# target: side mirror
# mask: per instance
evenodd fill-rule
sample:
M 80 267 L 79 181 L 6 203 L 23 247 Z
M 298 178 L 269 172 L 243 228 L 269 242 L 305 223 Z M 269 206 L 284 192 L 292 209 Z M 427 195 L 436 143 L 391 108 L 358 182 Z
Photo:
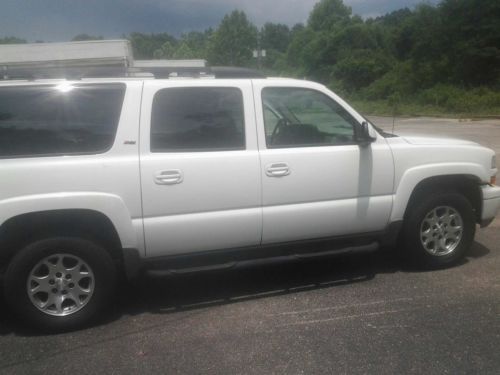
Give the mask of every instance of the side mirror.
M 360 131 L 357 138 L 358 143 L 362 146 L 368 146 L 368 145 L 376 140 L 376 134 L 375 134 L 373 129 L 369 126 L 368 122 L 364 121 L 361 125 L 360 127 Z

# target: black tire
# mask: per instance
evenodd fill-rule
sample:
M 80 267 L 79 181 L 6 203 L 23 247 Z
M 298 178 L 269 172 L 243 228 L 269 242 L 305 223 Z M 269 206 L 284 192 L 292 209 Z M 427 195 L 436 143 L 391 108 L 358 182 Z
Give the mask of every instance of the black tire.
M 115 288 L 116 276 L 116 268 L 109 254 L 100 246 L 94 243 L 80 238 L 62 237 L 55 237 L 36 241 L 26 246 L 13 257 L 6 271 L 4 281 L 4 288 L 6 300 L 11 309 L 28 324 L 38 329 L 50 332 L 60 332 L 79 328 L 89 323 L 109 304 Z M 42 311 L 32 303 L 27 288 L 28 279 L 33 269 L 41 260 L 56 254 L 66 254 L 78 257 L 86 263 L 93 274 L 93 293 L 80 310 L 65 316 L 54 316 Z
M 418 266 L 429 268 L 441 268 L 455 264 L 463 258 L 466 252 L 470 247 L 473 241 L 475 232 L 475 218 L 473 209 L 469 201 L 461 194 L 454 192 L 434 192 L 428 191 L 427 194 L 423 194 L 413 201 L 405 218 L 402 242 L 410 261 Z M 427 215 L 434 209 L 440 207 L 449 207 L 458 212 L 461 217 L 463 229 L 461 237 L 456 246 L 450 253 L 442 255 L 435 255 L 430 253 L 424 246 L 421 240 L 421 234 L 422 224 Z

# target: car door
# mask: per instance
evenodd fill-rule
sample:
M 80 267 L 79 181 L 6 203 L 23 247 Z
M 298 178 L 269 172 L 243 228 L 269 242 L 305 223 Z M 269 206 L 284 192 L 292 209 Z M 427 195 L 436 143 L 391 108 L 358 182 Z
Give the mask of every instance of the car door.
M 145 81 L 141 119 L 141 153 L 140 158 L 145 240 L 147 257 L 151 257 L 257 245 L 261 242 L 262 222 L 260 169 L 256 135 L 251 82 L 240 80 L 173 80 L 169 81 Z
M 363 119 L 342 101 L 323 86 L 304 82 L 287 83 L 281 80 L 254 80 L 254 89 L 263 185 L 263 244 L 382 231 L 388 223 L 391 210 L 394 172 L 392 154 L 384 138 L 380 134 L 372 144 L 363 146 L 356 142 L 356 135 Z

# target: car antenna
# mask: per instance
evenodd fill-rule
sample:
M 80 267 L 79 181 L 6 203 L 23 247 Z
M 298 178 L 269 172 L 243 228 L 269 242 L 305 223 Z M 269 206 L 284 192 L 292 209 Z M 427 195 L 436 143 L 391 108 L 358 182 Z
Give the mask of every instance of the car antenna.
M 396 117 L 399 101 L 400 98 L 399 93 L 392 94 L 389 98 L 390 101 L 393 106 L 393 115 L 392 130 L 392 134 L 394 134 L 395 128 L 395 123 Z
M 391 133 L 394 134 L 395 128 L 395 114 L 396 116 L 395 109 L 393 112 L 393 116 L 392 129 Z

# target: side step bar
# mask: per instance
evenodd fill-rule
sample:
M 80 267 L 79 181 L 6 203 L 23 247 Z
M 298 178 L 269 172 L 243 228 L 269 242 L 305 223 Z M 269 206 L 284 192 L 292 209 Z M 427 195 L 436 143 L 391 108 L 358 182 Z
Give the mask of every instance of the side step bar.
M 218 264 L 204 266 L 180 268 L 162 269 L 153 269 L 145 270 L 146 275 L 152 277 L 161 277 L 194 273 L 198 272 L 230 269 L 242 264 L 246 265 L 280 263 L 288 262 L 305 259 L 310 259 L 328 256 L 337 255 L 363 253 L 369 253 L 378 250 L 380 246 L 378 242 L 373 242 L 365 245 L 353 246 L 332 250 L 294 254 L 264 258 L 258 258 L 250 260 L 234 261 Z

